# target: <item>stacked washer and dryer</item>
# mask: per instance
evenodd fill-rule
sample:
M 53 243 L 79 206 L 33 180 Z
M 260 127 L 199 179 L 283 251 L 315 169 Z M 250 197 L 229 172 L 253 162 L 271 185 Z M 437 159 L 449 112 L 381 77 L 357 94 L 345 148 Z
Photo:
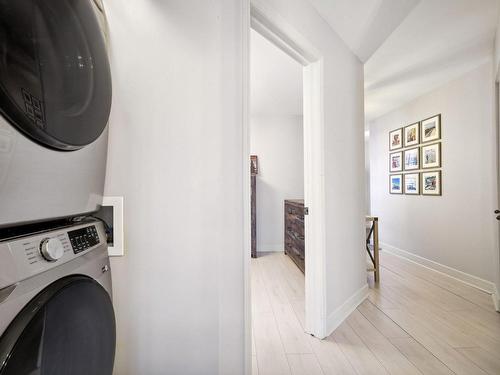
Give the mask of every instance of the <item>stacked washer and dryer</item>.
M 111 298 L 111 283 L 106 235 L 103 224 L 90 216 L 101 205 L 104 186 L 107 146 L 107 125 L 111 103 L 111 78 L 106 45 L 106 22 L 101 0 L 0 0 L 0 375 L 47 374 L 112 374 L 115 349 L 115 321 Z

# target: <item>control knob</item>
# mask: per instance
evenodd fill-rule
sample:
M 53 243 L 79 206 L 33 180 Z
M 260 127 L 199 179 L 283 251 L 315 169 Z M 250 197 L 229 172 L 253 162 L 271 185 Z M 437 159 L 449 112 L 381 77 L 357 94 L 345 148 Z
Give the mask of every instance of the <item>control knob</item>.
M 55 262 L 63 256 L 64 252 L 64 248 L 62 242 L 57 238 L 47 238 L 42 240 L 40 244 L 40 252 L 44 259 L 50 262 Z

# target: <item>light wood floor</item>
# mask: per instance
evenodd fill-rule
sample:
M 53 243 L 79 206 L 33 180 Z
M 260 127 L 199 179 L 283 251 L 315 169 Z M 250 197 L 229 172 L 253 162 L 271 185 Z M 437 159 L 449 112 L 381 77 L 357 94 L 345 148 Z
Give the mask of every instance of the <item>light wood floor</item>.
M 252 261 L 252 266 L 253 374 L 333 375 L 342 374 L 427 374 L 431 375 L 450 374 L 475 375 L 500 374 L 500 315 L 494 311 L 491 296 L 454 280 L 381 251 L 381 284 L 374 287 L 373 278 L 369 275 L 370 295 L 331 336 L 324 340 L 318 340 L 304 333 L 304 277 L 289 258 L 282 253 L 264 253 Z

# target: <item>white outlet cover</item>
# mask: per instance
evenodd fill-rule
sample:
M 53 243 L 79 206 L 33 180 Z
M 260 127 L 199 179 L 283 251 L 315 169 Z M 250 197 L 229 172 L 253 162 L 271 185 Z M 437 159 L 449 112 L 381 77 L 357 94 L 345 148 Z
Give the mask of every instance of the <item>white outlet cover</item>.
M 124 256 L 124 242 L 123 219 L 123 196 L 104 196 L 102 206 L 113 206 L 113 246 L 108 246 L 108 256 Z

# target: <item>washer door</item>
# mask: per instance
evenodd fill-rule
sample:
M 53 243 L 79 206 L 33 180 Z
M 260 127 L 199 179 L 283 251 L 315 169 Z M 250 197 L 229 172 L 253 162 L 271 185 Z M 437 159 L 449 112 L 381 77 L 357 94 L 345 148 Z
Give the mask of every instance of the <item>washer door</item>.
M 115 322 L 113 309 L 110 297 L 103 287 L 93 279 L 83 276 L 71 276 L 54 282 L 35 297 L 12 322 L 0 339 L 0 375 L 38 374 L 67 375 L 85 375 L 94 374 L 111 375 L 113 370 L 115 347 Z
M 111 77 L 105 42 L 95 11 L 99 11 L 92 0 L 0 0 L 0 113 L 15 127 L 42 145 L 61 150 L 76 150 L 94 141 L 105 129 L 109 117 L 111 102 Z

